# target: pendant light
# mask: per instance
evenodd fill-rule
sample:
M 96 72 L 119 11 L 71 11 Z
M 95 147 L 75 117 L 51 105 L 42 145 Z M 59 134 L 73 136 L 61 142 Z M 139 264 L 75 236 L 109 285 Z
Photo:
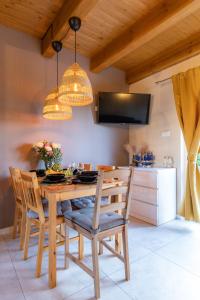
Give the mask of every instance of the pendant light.
M 76 32 L 80 29 L 81 25 L 81 21 L 80 18 L 76 17 L 71 17 L 69 20 L 69 24 L 71 29 L 75 32 L 75 63 L 70 66 L 65 72 L 60 86 L 59 87 L 59 100 L 61 103 L 65 103 L 72 106 L 84 106 L 89 104 L 93 102 L 93 97 L 91 84 L 89 79 L 86 73 L 80 66 L 76 61 Z
M 53 49 L 56 51 L 57 55 L 57 88 L 56 88 L 50 92 L 50 94 L 46 97 L 45 102 L 43 109 L 43 117 L 48 119 L 55 120 L 67 120 L 71 118 L 72 116 L 72 108 L 66 104 L 63 104 L 58 101 L 58 53 L 61 51 L 62 47 L 62 43 L 59 41 L 53 41 L 52 44 Z

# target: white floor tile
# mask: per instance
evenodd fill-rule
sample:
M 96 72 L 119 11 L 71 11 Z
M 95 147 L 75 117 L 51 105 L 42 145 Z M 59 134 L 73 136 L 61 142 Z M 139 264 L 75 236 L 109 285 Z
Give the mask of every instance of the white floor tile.
M 99 258 L 100 269 L 103 270 L 101 271 L 108 275 L 121 269 L 124 274 L 124 265 L 118 258 L 113 255 L 104 247 L 104 249 L 103 256 L 102 254 Z M 145 248 L 140 245 L 137 245 L 133 242 L 135 241 L 130 241 L 129 244 L 129 250 L 130 262 L 133 262 L 144 257 L 150 253 L 150 250 L 149 250 Z M 114 246 L 112 242 L 111 244 Z
M 70 269 L 66 270 L 58 271 L 57 274 L 57 284 L 56 288 L 52 289 L 48 289 L 48 276 L 46 275 L 38 279 L 34 278 L 27 280 L 26 279 L 20 280 L 23 290 L 27 299 L 37 299 L 38 296 L 40 300 L 47 299 L 62 299 L 68 297 L 73 294 L 77 292 L 91 284 L 92 280 L 85 277 L 88 275 L 78 268 L 74 268 L 70 264 Z
M 150 249 L 148 250 L 154 251 L 166 245 L 171 242 L 176 240 L 184 236 L 190 235 L 193 231 L 188 228 L 188 231 L 184 226 L 180 226 L 178 222 L 174 221 L 170 222 L 158 227 L 151 225 L 142 226 L 136 221 L 135 221 L 129 225 L 129 238 L 133 240 L 136 244 L 139 244 L 145 248 Z
M 0 240 L 0 252 L 7 251 L 8 251 L 8 248 L 6 242 L 4 240 Z
M 200 224 L 178 220 L 173 221 L 158 227 L 136 220 L 129 223 L 129 250 L 131 266 L 131 279 L 128 283 L 124 279 L 124 265 L 104 248 L 104 254 L 99 257 L 101 285 L 101 299 L 110 300 L 122 299 L 147 300 L 199 300 L 200 272 L 200 258 L 199 254 L 200 236 Z M 19 239 L 13 240 L 10 235 L 4 239 L 0 238 L 0 300 L 25 300 L 24 296 L 29 300 L 35 299 L 42 300 L 75 300 L 94 299 L 93 281 L 91 277 L 72 262 L 71 261 L 69 270 L 64 270 L 64 247 L 58 247 L 57 252 L 57 287 L 53 289 L 49 289 L 48 284 L 48 252 L 44 253 L 42 268 L 42 276 L 39 278 L 35 278 L 35 272 L 37 248 L 37 239 L 32 239 L 31 243 L 36 245 L 29 247 L 29 258 L 26 262 L 22 258 L 23 252 L 19 250 Z M 91 266 L 91 249 L 90 242 L 86 240 L 85 245 L 85 252 L 86 256 L 84 261 Z M 71 252 L 75 254 L 78 252 L 76 243 L 70 246 Z
M 100 284 L 101 294 L 101 300 L 115 300 L 119 299 L 124 300 L 136 300 L 134 297 L 127 295 L 127 293 L 123 291 L 111 280 L 107 277 L 105 277 L 101 280 Z M 93 285 L 83 289 L 78 293 L 76 293 L 70 297 L 65 298 L 64 300 L 90 300 L 95 299 L 94 296 L 94 289 Z
M 8 251 L 6 250 L 1 250 L 0 248 L 0 263 L 4 263 L 10 261 L 10 256 Z
M 123 280 L 123 275 L 120 271 L 112 274 L 110 277 L 113 280 L 127 293 L 134 296 L 138 300 L 179 300 L 177 299 L 186 300 L 199 300 L 199 293 L 200 279 L 185 271 L 181 268 L 174 264 L 152 253 L 147 256 L 143 259 L 131 264 L 131 280 L 127 282 Z
M 0 262 L 0 282 L 2 278 L 3 279 L 14 279 L 16 278 L 16 274 L 14 269 L 13 266 L 12 261 L 11 263 L 10 257 L 7 257 L 7 260 L 3 262 Z
M 108 275 L 116 271 L 121 269 L 123 270 L 124 269 L 124 265 L 120 260 L 110 253 L 111 252 L 104 247 L 103 255 L 99 256 L 99 265 L 101 274 L 101 278 L 107 274 Z M 150 250 L 142 246 L 129 237 L 129 250 L 130 262 L 140 259 L 150 253 Z M 84 250 L 85 256 L 88 258 L 87 263 L 89 262 L 89 263 L 91 267 L 91 243 L 89 240 L 85 239 Z M 114 237 L 111 242 L 109 239 L 106 239 L 106 242 L 114 248 Z M 77 252 L 77 247 L 72 247 L 72 251 L 73 251 Z
M 194 274 L 200 276 L 200 239 L 197 238 L 193 236 L 189 236 L 180 239 L 156 251 L 156 253 L 183 267 L 184 268 Z
M 0 284 L 0 300 L 25 300 L 24 296 L 19 283 L 18 279 L 16 277 L 12 279 L 2 279 L 1 277 Z
M 25 262 L 19 262 L 15 263 L 17 274 L 19 278 L 22 288 L 27 299 L 37 299 L 38 296 L 40 300 L 47 299 L 62 299 L 75 293 L 87 286 L 92 285 L 92 278 L 73 263 L 71 261 L 69 269 L 65 270 L 63 266 L 63 256 L 60 260 L 62 264 L 59 264 L 59 259 L 58 259 L 57 282 L 57 287 L 53 289 L 49 289 L 48 284 L 48 270 L 47 265 L 48 261 L 48 257 L 45 257 L 43 260 L 42 274 L 40 278 L 35 278 L 35 259 L 31 259 Z

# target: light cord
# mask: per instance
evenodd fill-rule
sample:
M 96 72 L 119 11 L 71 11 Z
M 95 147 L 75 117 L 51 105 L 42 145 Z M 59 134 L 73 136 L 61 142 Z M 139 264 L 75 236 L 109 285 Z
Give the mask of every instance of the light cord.
M 57 54 L 57 91 L 58 89 L 58 70 L 59 72 L 58 67 L 58 51 Z
M 75 32 L 75 64 L 76 62 L 76 30 Z

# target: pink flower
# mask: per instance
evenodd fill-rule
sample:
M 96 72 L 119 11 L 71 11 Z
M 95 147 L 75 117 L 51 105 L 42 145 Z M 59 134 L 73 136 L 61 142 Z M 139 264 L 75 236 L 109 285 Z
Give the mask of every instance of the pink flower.
M 52 147 L 48 146 L 45 145 L 45 149 L 47 152 L 51 152 L 52 151 Z

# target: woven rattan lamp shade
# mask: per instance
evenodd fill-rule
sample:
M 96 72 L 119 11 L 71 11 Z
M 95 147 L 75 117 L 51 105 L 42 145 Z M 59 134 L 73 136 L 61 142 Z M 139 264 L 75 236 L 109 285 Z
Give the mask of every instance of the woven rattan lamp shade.
M 69 67 L 65 72 L 60 86 L 59 87 L 59 95 L 58 97 L 60 102 L 63 103 L 73 106 L 84 106 L 89 104 L 93 102 L 93 97 L 91 84 L 89 79 L 85 71 L 80 67 L 78 63 L 75 63 Z
M 45 102 L 43 109 L 43 117 L 48 119 L 55 120 L 67 120 L 71 118 L 72 116 L 72 108 L 69 106 L 65 104 L 60 103 L 58 100 L 58 93 L 57 89 L 55 89 L 46 97 Z

